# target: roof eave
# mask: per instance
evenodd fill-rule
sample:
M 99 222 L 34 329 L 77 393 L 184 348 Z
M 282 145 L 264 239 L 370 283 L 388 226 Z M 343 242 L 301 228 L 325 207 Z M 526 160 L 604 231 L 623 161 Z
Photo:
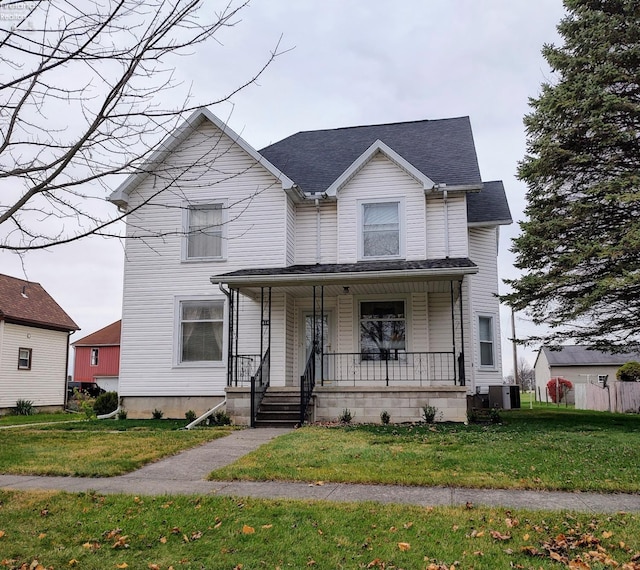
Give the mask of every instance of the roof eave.
M 470 222 L 466 225 L 471 228 L 478 227 L 490 227 L 502 225 L 509 225 L 513 223 L 513 220 L 510 218 L 506 219 L 498 220 L 491 220 L 480 222 Z
M 474 274 L 478 272 L 478 267 L 416 269 L 412 270 L 386 270 L 347 272 L 267 275 L 225 276 L 212 276 L 209 281 L 215 285 L 221 284 L 235 287 L 266 286 L 287 286 L 320 284 L 325 285 L 332 284 L 378 282 L 383 281 L 404 282 L 431 278 L 435 280 L 450 277 L 461 277 L 468 274 Z
M 284 191 L 288 191 L 296 187 L 295 183 L 287 176 L 270 162 L 224 122 L 206 108 L 201 108 L 194 111 L 174 132 L 169 135 L 149 157 L 140 168 L 138 172 L 132 174 L 108 197 L 108 201 L 112 202 L 122 209 L 127 207 L 130 193 L 135 190 L 142 181 L 182 142 L 207 119 L 251 156 L 257 163 L 261 165 L 280 181 Z

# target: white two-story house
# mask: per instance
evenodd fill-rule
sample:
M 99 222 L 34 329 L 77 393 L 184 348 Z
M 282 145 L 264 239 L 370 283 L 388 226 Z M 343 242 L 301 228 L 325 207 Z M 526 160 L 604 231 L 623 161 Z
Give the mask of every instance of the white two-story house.
M 236 423 L 258 425 L 270 418 L 333 420 L 346 408 L 361 422 L 378 422 L 384 409 L 394 422 L 420 420 L 423 405 L 435 406 L 441 420 L 465 421 L 467 395 L 484 386 L 502 384 L 497 259 L 499 226 L 512 222 L 502 182 L 482 182 L 468 117 L 302 132 L 257 151 L 210 112 L 202 108 L 164 142 L 138 174 L 129 178 L 109 199 L 127 213 L 127 229 L 119 390 L 122 404 L 131 416 L 149 417 L 155 407 L 170 417 L 182 417 L 188 409 L 200 413 L 223 402 Z

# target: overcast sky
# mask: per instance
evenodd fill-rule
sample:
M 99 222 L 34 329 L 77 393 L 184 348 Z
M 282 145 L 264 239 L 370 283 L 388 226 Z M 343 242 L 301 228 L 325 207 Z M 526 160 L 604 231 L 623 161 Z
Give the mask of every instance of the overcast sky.
M 211 109 L 257 150 L 298 131 L 470 115 L 483 180 L 503 179 L 514 220 L 523 218 L 525 186 L 514 178 L 518 162 L 525 154 L 525 136 L 522 119 L 528 111 L 528 97 L 538 95 L 541 83 L 549 79 L 549 70 L 540 53 L 543 43 L 559 43 L 556 26 L 563 15 L 562 0 L 395 0 L 256 0 L 240 14 L 240 22 L 191 55 L 180 60 L 178 72 L 199 99 L 221 96 L 254 74 L 282 36 L 280 50 L 291 50 L 278 57 L 256 84 L 248 87 L 229 102 Z M 14 254 L 0 253 L 0 272 L 40 283 L 82 328 L 75 340 L 121 318 L 123 266 L 123 244 L 118 241 L 95 238 L 45 251 L 29 253 L 21 259 Z M 500 278 L 517 276 L 509 250 L 511 238 L 518 232 L 518 224 L 502 228 L 500 250 Z M 504 374 L 512 372 L 509 311 L 502 310 L 502 325 Z M 517 315 L 516 326 L 519 335 L 533 332 L 531 323 Z M 520 353 L 533 363 L 534 352 L 520 349 Z

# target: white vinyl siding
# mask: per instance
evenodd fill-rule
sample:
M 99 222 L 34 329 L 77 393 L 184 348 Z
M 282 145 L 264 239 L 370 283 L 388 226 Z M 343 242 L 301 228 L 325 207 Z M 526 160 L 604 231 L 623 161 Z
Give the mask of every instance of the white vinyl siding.
M 500 338 L 500 329 L 499 303 L 496 296 L 498 292 L 497 259 L 497 227 L 478 227 L 469 229 L 469 257 L 479 268 L 478 273 L 467 277 L 471 294 L 471 304 L 470 313 L 466 315 L 472 317 L 473 349 L 473 366 L 472 370 L 475 386 L 502 384 L 502 369 L 501 364 L 502 354 Z M 493 366 L 482 365 L 480 350 L 480 331 L 479 320 L 480 316 L 492 318 L 494 335 L 494 362 Z
M 209 123 L 203 123 L 167 159 L 160 167 L 165 173 L 156 180 L 152 174 L 130 195 L 130 209 L 136 208 L 141 201 L 155 195 L 161 180 L 169 176 L 173 165 L 181 171 L 191 165 L 186 175 L 178 178 L 170 191 L 160 192 L 150 203 L 129 214 L 127 228 L 129 238 L 126 243 L 120 377 L 121 396 L 202 396 L 223 395 L 226 384 L 226 350 L 221 361 L 199 366 L 176 365 L 179 340 L 176 330 L 176 297 L 193 298 L 206 297 L 226 304 L 227 297 L 210 282 L 210 276 L 249 267 L 282 266 L 286 260 L 287 226 L 287 198 L 280 183 L 229 138 Z M 181 234 L 185 197 L 190 204 L 226 204 L 226 260 L 183 263 L 184 238 Z M 241 319 L 240 350 L 255 350 L 255 343 L 250 347 L 242 346 L 259 333 L 259 304 L 241 298 L 241 306 L 248 311 Z M 209 160 L 203 162 L 203 157 L 215 159 L 215 169 Z
M 338 192 L 338 263 L 354 263 L 360 259 L 361 233 L 358 222 L 361 217 L 360 209 L 362 203 L 389 201 L 401 202 L 401 256 L 409 260 L 426 259 L 425 242 L 425 200 L 423 187 L 403 170 L 381 154 L 377 154 L 343 187 Z
M 442 193 L 430 194 L 426 201 L 426 258 L 431 259 L 443 258 L 447 256 L 454 258 L 469 257 L 467 228 L 466 199 L 464 195 L 450 194 L 447 199 L 446 208 Z M 448 219 L 445 224 L 445 211 Z
M 319 205 L 320 213 L 320 259 L 318 259 L 317 236 L 317 212 L 315 204 L 311 203 L 296 204 L 295 237 L 295 264 L 337 263 L 337 202 L 321 200 Z
M 66 367 L 68 332 L 56 331 L 8 323 L 0 321 L 0 383 L 0 408 L 13 408 L 19 398 L 33 401 L 35 406 L 63 406 L 65 401 L 66 381 Z M 31 349 L 31 369 L 18 369 L 19 348 Z

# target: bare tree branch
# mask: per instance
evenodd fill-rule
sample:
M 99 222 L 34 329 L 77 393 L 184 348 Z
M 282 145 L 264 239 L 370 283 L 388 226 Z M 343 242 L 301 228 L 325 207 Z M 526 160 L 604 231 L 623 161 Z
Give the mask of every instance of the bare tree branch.
M 178 104 L 171 104 L 168 94 L 180 87 L 175 74 L 176 56 L 184 56 L 215 37 L 220 30 L 238 25 L 240 13 L 249 2 L 228 0 L 216 13 L 209 2 L 194 0 L 86 0 L 81 5 L 69 0 L 35 0 L 25 3 L 28 9 L 18 21 L 0 21 L 0 65 L 5 71 L 0 88 L 0 249 L 19 252 L 48 248 L 94 235 L 121 236 L 114 226 L 126 214 L 103 208 L 107 193 L 123 175 L 142 173 L 155 147 L 197 108 L 218 104 L 255 82 L 280 53 L 280 39 L 252 76 L 222 97 L 197 101 L 191 92 L 182 93 Z M 204 151 L 190 164 L 169 172 L 153 171 L 160 183 L 149 203 L 164 191 L 174 191 L 196 167 L 215 169 L 216 152 Z

